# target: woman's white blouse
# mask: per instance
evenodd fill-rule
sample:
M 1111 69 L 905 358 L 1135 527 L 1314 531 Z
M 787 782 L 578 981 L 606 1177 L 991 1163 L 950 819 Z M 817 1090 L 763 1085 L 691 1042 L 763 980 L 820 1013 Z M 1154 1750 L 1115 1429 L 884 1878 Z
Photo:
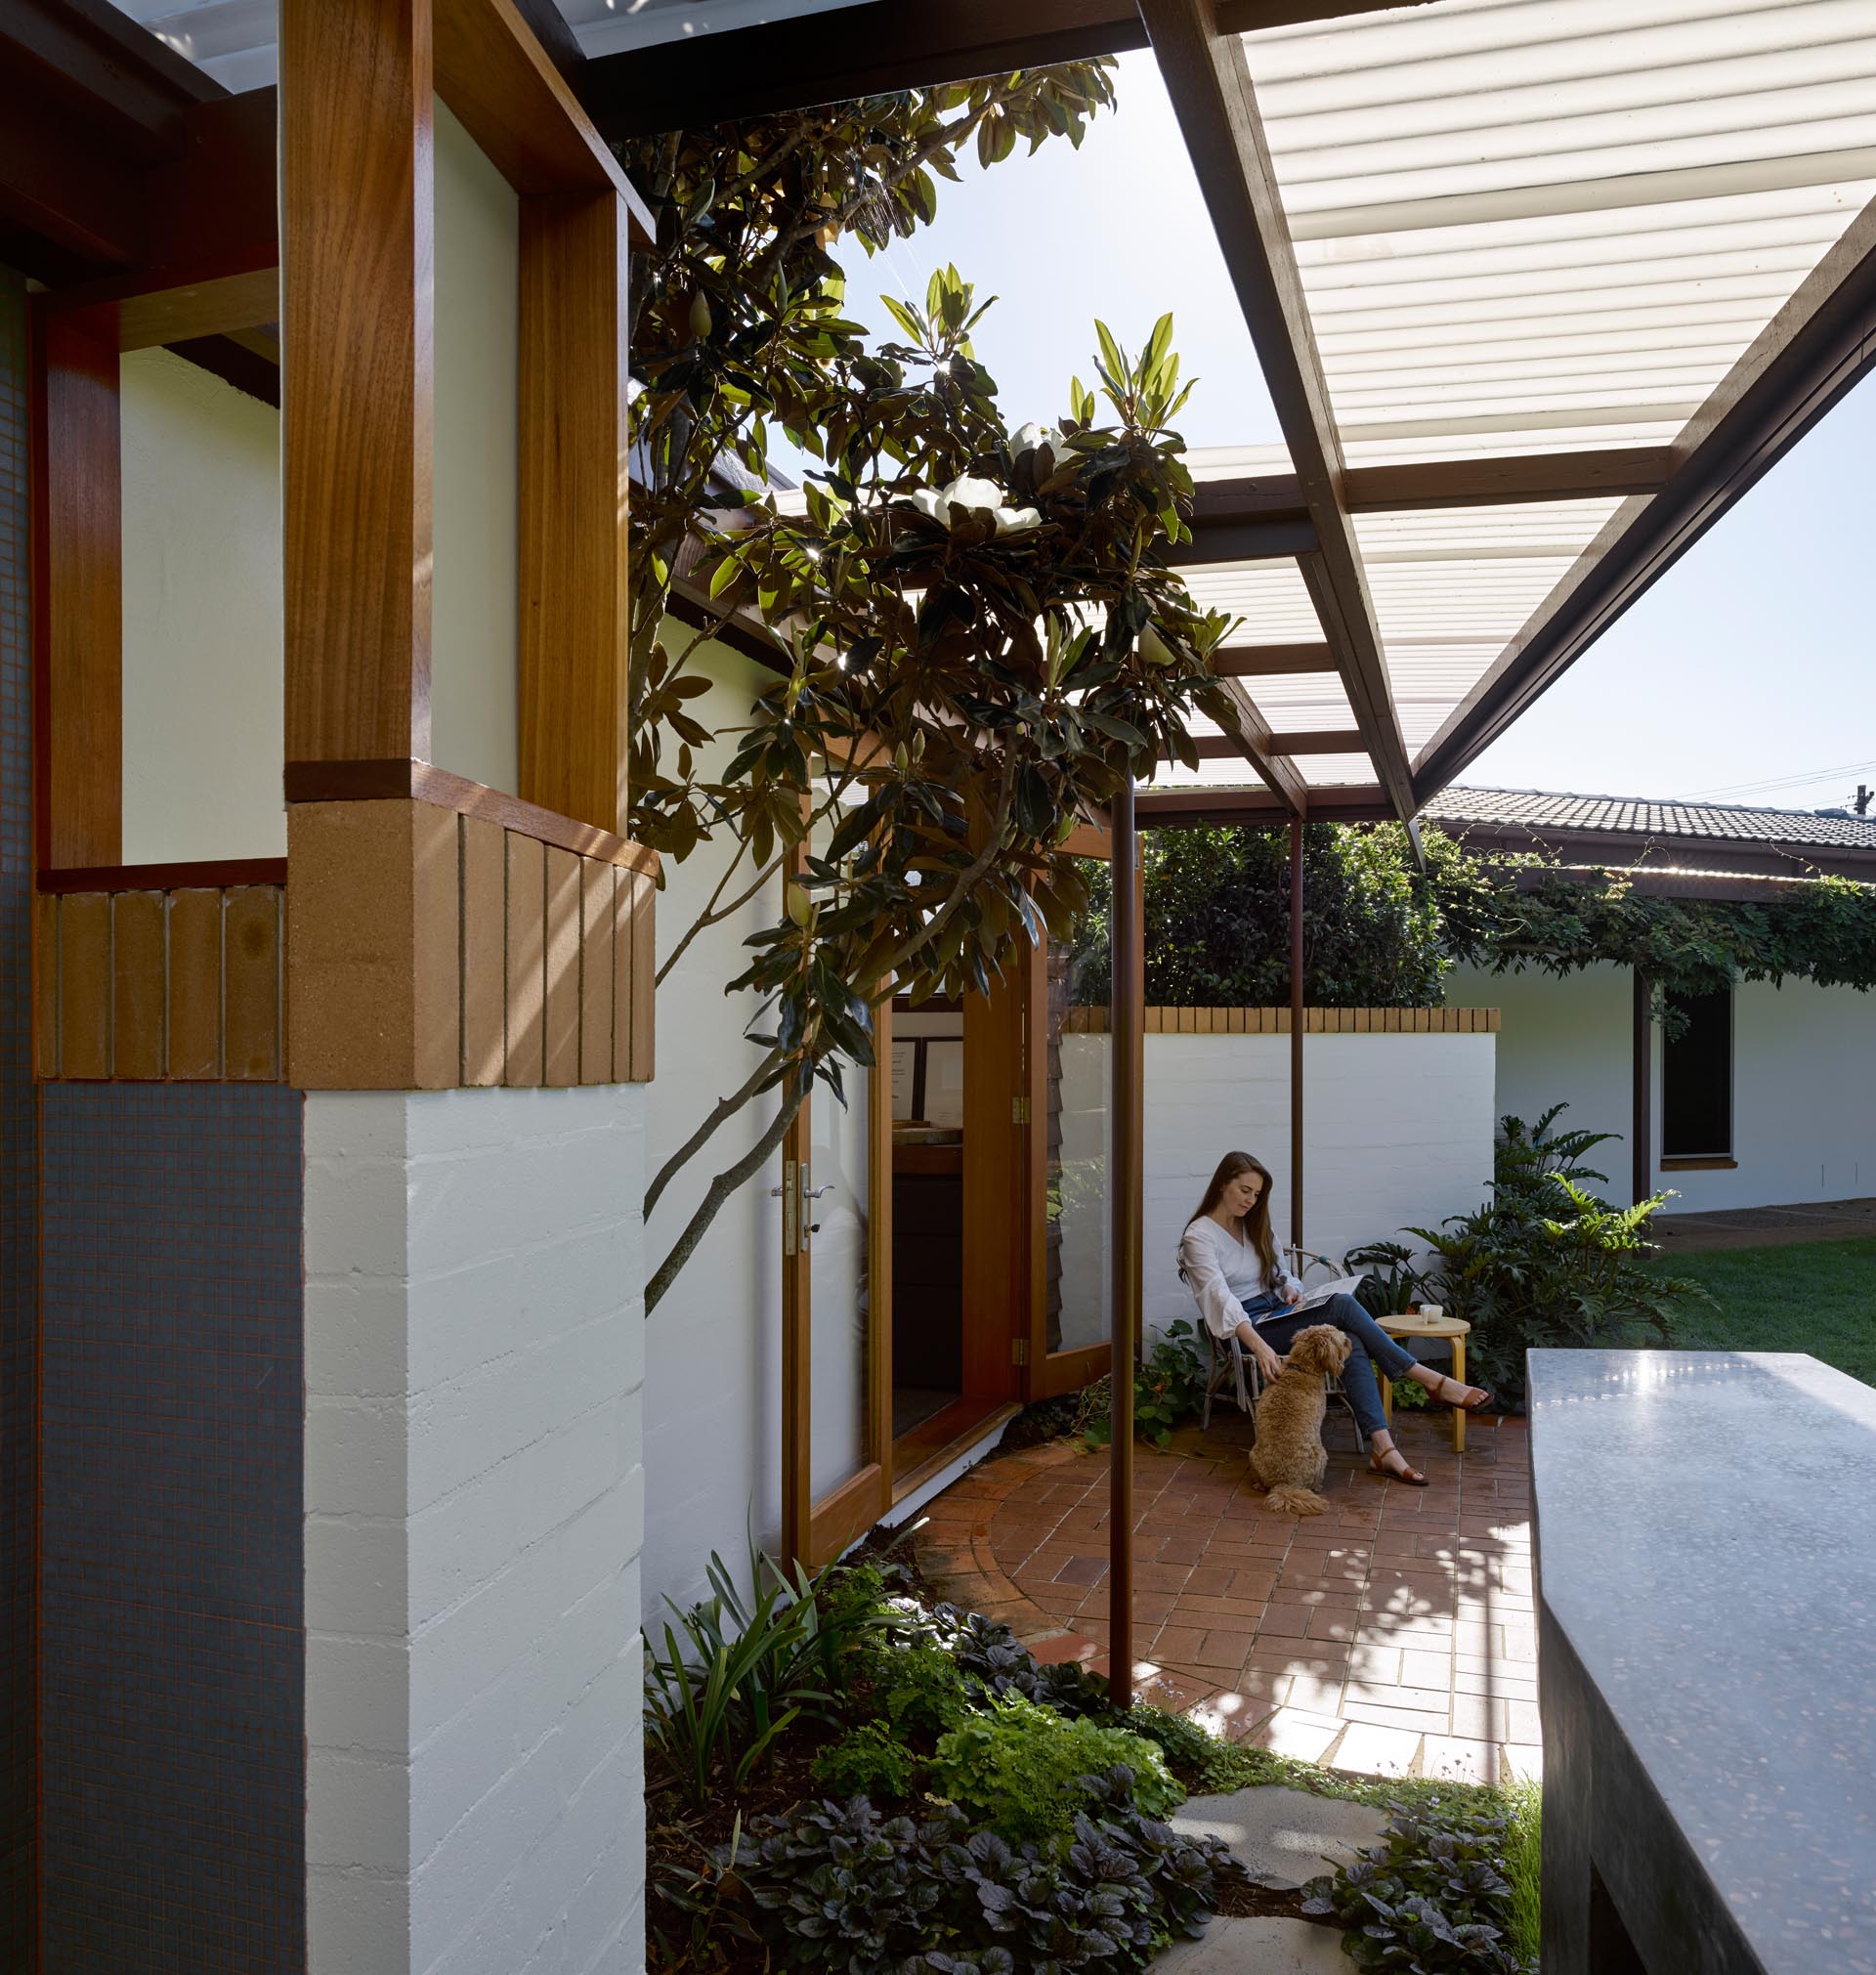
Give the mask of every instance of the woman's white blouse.
M 1211 1333 L 1221 1340 L 1230 1337 L 1247 1317 L 1245 1302 L 1288 1288 L 1300 1289 L 1299 1279 L 1279 1269 L 1276 1285 L 1266 1285 L 1261 1262 L 1254 1242 L 1241 1242 L 1208 1215 L 1195 1219 L 1184 1231 L 1178 1251 L 1182 1272 Z

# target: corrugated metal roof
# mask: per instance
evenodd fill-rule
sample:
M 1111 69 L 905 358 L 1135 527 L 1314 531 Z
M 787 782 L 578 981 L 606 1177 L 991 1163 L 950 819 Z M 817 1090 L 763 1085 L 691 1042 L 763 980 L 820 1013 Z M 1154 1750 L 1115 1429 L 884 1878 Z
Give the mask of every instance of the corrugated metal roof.
M 1791 844 L 1876 851 L 1876 819 L 1760 807 L 1535 791 L 1514 791 L 1452 787 L 1428 805 L 1424 816 L 1433 823 L 1518 827 L 1540 834 L 1546 831 L 1725 840 L 1745 843 Z
M 1337 426 L 1350 467 L 1673 445 L 1759 335 L 1876 193 L 1876 5 L 1870 0 L 1435 0 L 1430 4 L 1261 30 L 1242 41 Z M 1615 522 L 1640 515 L 1646 495 L 1359 514 L 1355 529 L 1407 753 L 1421 757 Z M 1248 589 L 1219 598 L 1247 615 L 1238 643 L 1288 642 L 1305 635 L 1291 598 L 1274 610 Z M 1312 785 L 1352 779 L 1345 760 L 1305 756 L 1296 766 Z M 1217 456 L 1210 472 L 1281 470 L 1277 459 Z M 1201 570 L 1194 589 L 1233 587 Z M 1272 680 L 1258 680 L 1258 700 L 1277 702 Z

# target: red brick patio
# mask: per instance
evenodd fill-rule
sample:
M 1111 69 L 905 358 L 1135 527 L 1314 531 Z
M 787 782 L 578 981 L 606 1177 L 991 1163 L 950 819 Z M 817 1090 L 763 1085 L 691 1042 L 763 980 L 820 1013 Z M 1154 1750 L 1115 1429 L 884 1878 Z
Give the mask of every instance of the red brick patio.
M 1418 1490 L 1374 1479 L 1349 1451 L 1346 1422 L 1331 1419 L 1330 1513 L 1310 1520 L 1272 1514 L 1247 1479 L 1248 1423 L 1232 1412 L 1203 1436 L 1187 1429 L 1167 1452 L 1138 1447 L 1135 1474 L 1135 1676 L 1143 1696 L 1191 1713 L 1226 1734 L 1350 1772 L 1492 1781 L 1540 1769 L 1527 1441 L 1523 1421 L 1470 1422 L 1466 1454 L 1452 1453 L 1446 1414 L 1401 1421 L 1400 1444 L 1432 1484 Z M 1080 1658 L 1107 1671 L 1109 1457 L 1056 1441 L 983 1463 L 929 1506 L 917 1540 L 920 1567 L 947 1597 L 1006 1621 L 1045 1659 Z

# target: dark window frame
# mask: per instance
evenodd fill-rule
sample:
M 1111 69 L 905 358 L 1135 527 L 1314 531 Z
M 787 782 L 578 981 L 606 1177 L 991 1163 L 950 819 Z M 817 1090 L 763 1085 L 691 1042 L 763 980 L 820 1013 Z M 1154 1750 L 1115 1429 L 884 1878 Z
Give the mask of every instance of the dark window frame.
M 1687 1017 L 1688 1027 L 1679 1039 L 1664 1034 L 1662 1043 L 1660 1154 L 1663 1169 L 1735 1164 L 1736 1131 L 1736 995 L 1731 987 L 1715 994 L 1695 997 L 1670 996 L 1670 1003 Z M 1677 1085 L 1689 1078 L 1698 1080 L 1697 1089 L 1677 1091 Z M 1715 1075 L 1716 1065 L 1724 1060 L 1724 1076 Z M 1720 1019 L 1724 1019 L 1724 1035 L 1717 1033 Z M 1723 1016 L 1715 1005 L 1724 1005 Z

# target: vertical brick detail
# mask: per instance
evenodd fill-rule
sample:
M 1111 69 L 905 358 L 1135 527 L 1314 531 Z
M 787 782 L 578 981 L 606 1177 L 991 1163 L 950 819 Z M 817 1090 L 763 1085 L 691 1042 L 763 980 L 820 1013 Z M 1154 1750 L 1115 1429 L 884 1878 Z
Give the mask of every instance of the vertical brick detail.
M 70 894 L 64 900 L 60 917 L 61 1071 L 68 1079 L 103 1080 L 110 1075 L 109 1043 L 111 1002 L 110 901 L 105 893 Z
M 461 818 L 462 957 L 462 1083 L 474 1087 L 495 1086 L 503 1081 L 505 1052 L 505 835 L 499 826 L 481 818 Z
M 169 1057 L 166 1074 L 173 1080 L 216 1080 L 222 1075 L 222 892 L 214 889 L 186 889 L 170 894 L 169 942 Z
M 302 1528 L 302 1096 L 276 1085 L 52 1084 L 43 1089 L 41 1786 L 43 1929 L 48 1965 L 65 1975 L 251 1968 L 293 1974 L 304 1967 L 304 1669 Z
M 33 1084 L 32 859 L 30 788 L 32 696 L 28 611 L 26 326 L 24 284 L 11 270 L 0 268 L 0 1967 L 24 1974 L 34 1966 L 32 1782 L 34 1755 L 33 1528 L 37 1520 L 34 1474 L 38 1129 Z M 40 974 L 40 1049 L 56 1050 L 57 967 Z
M 437 1088 L 455 1086 L 460 1072 L 460 884 L 455 815 L 406 799 L 295 804 L 289 808 L 287 939 L 288 1080 L 299 1089 Z
M 274 886 L 232 888 L 226 895 L 224 938 L 225 1076 L 234 1081 L 273 1081 L 280 1077 L 279 1041 L 280 959 L 280 896 Z
M 162 1076 L 165 1056 L 165 898 L 160 892 L 122 893 L 112 897 L 112 1074 L 119 1079 L 156 1079 Z
M 655 1076 L 655 1000 L 656 978 L 655 917 L 656 888 L 651 878 L 636 874 L 632 879 L 631 983 L 632 1021 L 628 1077 L 635 1082 L 652 1082 Z
M 537 1087 L 543 1078 L 545 1010 L 544 1003 L 545 849 L 539 841 L 510 832 L 506 834 L 506 1064 L 504 1082 L 511 1087 Z
M 631 1076 L 631 1032 L 633 1009 L 632 979 L 632 927 L 633 873 L 618 868 L 614 871 L 613 916 L 614 994 L 614 1031 L 613 1081 L 626 1082 Z
M 545 1083 L 565 1088 L 579 1083 L 580 1009 L 580 859 L 572 852 L 550 844 L 546 849 L 546 1021 Z
M 603 1084 L 613 1081 L 614 962 L 613 911 L 616 882 L 615 868 L 594 859 L 581 859 L 581 978 L 579 1081 L 583 1084 Z

